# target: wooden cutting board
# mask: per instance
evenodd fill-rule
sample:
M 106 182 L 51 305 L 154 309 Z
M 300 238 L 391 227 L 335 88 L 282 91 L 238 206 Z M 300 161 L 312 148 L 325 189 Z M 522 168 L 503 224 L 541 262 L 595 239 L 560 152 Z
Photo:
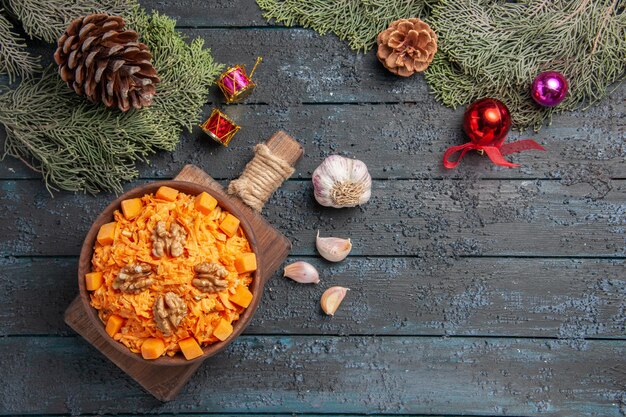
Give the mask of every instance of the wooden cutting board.
M 84 308 L 81 299 L 77 296 L 65 312 L 65 322 L 92 345 L 136 381 L 153 396 L 162 401 L 173 400 L 202 363 L 200 362 L 182 366 L 156 366 L 148 361 L 132 361 L 112 347 L 109 341 L 104 339 L 91 323 L 84 312 Z M 228 196 L 232 203 L 242 211 L 252 227 L 257 239 L 258 255 L 262 258 L 260 276 L 265 283 L 282 264 L 291 249 L 291 244 L 289 240 L 267 222 L 262 216 L 251 209 L 236 197 Z M 303 153 L 302 148 L 293 138 L 281 131 L 272 136 L 266 143 L 272 152 L 293 166 Z M 193 165 L 186 165 L 174 179 L 196 183 L 205 186 L 209 191 L 225 192 L 220 184 L 199 168 Z

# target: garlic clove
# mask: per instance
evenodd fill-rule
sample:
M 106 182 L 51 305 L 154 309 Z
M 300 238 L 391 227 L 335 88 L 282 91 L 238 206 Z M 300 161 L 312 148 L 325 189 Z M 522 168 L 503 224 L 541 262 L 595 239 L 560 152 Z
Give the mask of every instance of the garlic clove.
M 336 311 L 340 305 L 346 294 L 349 289 L 344 287 L 336 286 L 327 289 L 323 294 L 320 300 L 320 304 L 323 311 L 328 315 L 333 316 Z
M 324 160 L 316 169 L 313 173 L 312 179 L 315 197 L 319 204 L 325 206 L 338 208 L 345 207 L 352 207 L 366 203 L 371 198 L 371 178 L 366 165 L 362 161 L 348 158 L 338 155 L 331 155 Z
M 318 230 L 316 241 L 316 247 L 321 256 L 327 260 L 333 262 L 338 262 L 344 260 L 348 255 L 352 249 L 352 245 L 350 239 L 345 239 L 333 237 L 320 237 Z
M 289 278 L 299 283 L 307 284 L 310 283 L 316 284 L 320 282 L 318 271 L 310 264 L 302 261 L 298 261 L 284 267 L 284 276 Z

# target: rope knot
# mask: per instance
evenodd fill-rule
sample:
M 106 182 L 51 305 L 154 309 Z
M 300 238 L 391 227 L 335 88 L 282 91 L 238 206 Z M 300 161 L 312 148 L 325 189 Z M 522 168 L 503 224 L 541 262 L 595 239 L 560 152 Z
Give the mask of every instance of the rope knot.
M 292 175 L 295 170 L 288 162 L 273 154 L 265 144 L 257 144 L 254 149 L 255 153 L 254 157 L 246 166 L 241 176 L 229 184 L 228 193 L 238 196 L 242 200 L 255 211 L 260 212 L 267 201 L 273 193 L 279 188 L 282 183 Z

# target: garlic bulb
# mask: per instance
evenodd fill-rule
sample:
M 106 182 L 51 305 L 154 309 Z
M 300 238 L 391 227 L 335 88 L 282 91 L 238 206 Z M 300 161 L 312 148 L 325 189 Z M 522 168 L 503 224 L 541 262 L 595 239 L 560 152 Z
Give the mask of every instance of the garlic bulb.
M 340 305 L 346 294 L 349 289 L 344 287 L 335 286 L 327 289 L 323 294 L 320 300 L 321 307 L 326 314 L 333 316 L 336 311 Z
M 320 282 L 318 271 L 310 264 L 302 261 L 298 261 L 284 267 L 284 276 L 289 278 L 299 283 L 305 283 L 303 284 L 311 283 L 316 284 Z
M 343 260 L 347 257 L 351 250 L 352 246 L 350 239 L 344 239 L 333 237 L 320 237 L 318 230 L 316 241 L 316 247 L 321 256 L 327 260 L 333 262 L 338 262 Z
M 314 187 L 316 200 L 323 206 L 339 208 L 344 207 L 352 207 L 366 203 L 369 199 L 371 195 L 371 177 L 365 164 L 361 160 L 352 159 L 337 155 L 331 155 L 324 160 L 316 169 L 313 173 L 312 179 Z

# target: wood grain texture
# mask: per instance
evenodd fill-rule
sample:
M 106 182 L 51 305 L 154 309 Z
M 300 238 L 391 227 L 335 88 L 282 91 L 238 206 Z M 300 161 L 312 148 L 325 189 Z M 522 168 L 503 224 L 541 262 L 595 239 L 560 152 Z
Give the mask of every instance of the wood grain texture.
M 176 400 L 164 405 L 147 396 L 108 361 L 94 360 L 97 353 L 79 338 L 38 337 L 0 338 L 0 363 L 4 383 L 0 385 L 0 408 L 7 413 L 116 413 L 131 409 L 136 413 L 215 412 L 243 413 L 247 412 L 360 413 L 372 412 L 395 413 L 452 414 L 461 410 L 468 414 L 490 414 L 520 416 L 587 416 L 622 417 L 626 401 L 624 394 L 626 375 L 623 343 L 612 341 L 591 341 L 582 351 L 552 340 L 377 337 L 339 337 L 295 336 L 271 337 L 244 336 L 240 338 L 223 354 L 206 360 Z
M 300 286 L 277 275 L 270 281 L 258 311 L 246 332 L 227 352 L 204 364 L 177 400 L 163 406 L 77 336 L 62 322 L 62 312 L 75 295 L 76 254 L 90 223 L 114 196 L 108 194 L 92 197 L 59 192 L 52 200 L 35 174 L 10 157 L 0 163 L 0 379 L 0 414 L 135 414 L 177 413 L 248 416 L 332 415 L 543 416 L 623 417 L 626 413 L 626 274 L 626 83 L 590 110 L 557 115 L 540 133 L 511 133 L 510 139 L 535 138 L 549 150 L 510 156 L 522 169 L 508 170 L 495 167 L 477 155 L 468 155 L 458 169 L 444 171 L 439 161 L 445 148 L 465 142 L 460 126 L 463 109 L 449 110 L 434 101 L 422 76 L 401 79 L 386 72 L 372 53 L 356 54 L 333 35 L 321 36 L 302 28 L 288 29 L 264 20 L 254 0 L 140 0 L 142 5 L 174 17 L 186 35 L 202 37 L 219 62 L 251 65 L 259 54 L 265 59 L 254 76 L 259 86 L 245 104 L 223 107 L 243 127 L 227 150 L 206 137 L 198 128 L 184 134 L 176 152 L 155 154 L 150 165 L 139 164 L 140 179 L 125 189 L 154 178 L 171 179 L 186 163 L 194 163 L 225 183 L 238 175 L 252 155 L 252 146 L 282 128 L 299 139 L 306 151 L 292 179 L 266 205 L 267 219 L 296 242 L 289 262 L 303 258 L 320 269 L 322 285 Z M 365 161 L 374 179 L 374 199 L 360 210 L 326 210 L 314 203 L 309 176 L 323 158 L 335 152 Z M 329 264 L 315 256 L 314 237 L 318 227 L 324 235 L 351 237 L 355 245 L 351 258 L 340 264 Z M 317 306 L 320 293 L 331 284 L 352 288 L 335 318 L 324 317 Z M 214 87 L 202 116 L 224 100 Z M 29 48 L 49 61 L 52 48 L 35 42 Z M 0 127 L 0 147 L 5 133 Z
M 265 143 L 272 154 L 288 163 L 289 165 L 294 166 L 302 156 L 304 151 L 302 145 L 284 131 L 281 130 L 274 133 Z
M 261 416 L 266 417 L 283 417 L 287 416 L 292 417 L 296 415 L 299 417 L 328 417 L 328 414 L 324 414 L 298 413 L 298 414 L 287 412 L 282 413 L 266 413 L 260 414 L 252 413 L 237 413 L 237 417 L 250 417 L 254 416 L 257 417 Z M 365 414 L 353 413 L 345 414 L 333 414 L 333 417 L 339 417 L 370 416 L 373 414 Z M 182 414 L 176 413 L 176 417 L 197 417 L 198 413 Z M 210 417 L 232 417 L 232 414 L 217 414 L 211 413 Z M 375 414 L 380 417 L 398 417 L 398 414 Z M 433 413 L 429 416 L 423 415 L 411 414 L 411 417 L 433 417 Z M 462 417 L 459 415 L 451 415 L 445 416 L 442 414 L 437 414 L 438 417 Z M 130 417 L 133 415 L 119 414 L 115 414 L 121 417 Z M 465 417 L 473 417 L 468 414 L 464 414 Z
M 547 259 L 465 258 L 434 267 L 416 258 L 351 258 L 340 264 L 331 264 L 319 259 L 303 258 L 319 269 L 323 282 L 316 286 L 303 286 L 283 278 L 280 269 L 268 283 L 260 307 L 245 333 L 249 334 L 382 335 L 442 335 L 551 337 L 560 339 L 571 346 L 585 346 L 585 338 L 603 337 L 622 338 L 626 332 L 623 314 L 626 309 L 625 260 L 572 259 Z M 63 323 L 62 312 L 75 294 L 76 258 L 0 259 L 0 305 L 5 306 L 0 312 L 0 336 L 25 335 L 67 335 L 71 333 Z M 318 306 L 320 295 L 329 285 L 341 285 L 352 289 L 333 319 L 324 316 Z M 31 302 L 33 294 L 46 294 L 46 303 Z M 287 264 L 302 258 L 288 258 Z
M 262 17 L 262 12 L 254 0 L 214 0 L 210 2 L 199 0 L 167 0 L 149 1 L 141 0 L 140 3 L 148 10 L 153 10 L 176 19 L 178 27 L 228 27 L 243 28 L 275 26 L 274 22 L 269 22 Z
M 292 417 L 296 415 L 299 417 L 327 417 L 329 414 L 321 414 L 299 413 L 297 414 L 289 412 L 283 413 L 256 413 L 252 414 L 248 413 L 237 413 L 237 417 L 257 417 L 261 416 L 266 417 L 283 417 L 287 416 Z M 352 413 L 344 414 L 346 413 L 338 414 L 336 413 L 332 416 L 338 417 L 368 416 L 372 414 L 360 414 Z M 380 417 L 399 417 L 408 416 L 410 415 L 386 414 L 375 414 Z M 217 414 L 211 413 L 210 417 L 232 417 L 232 414 Z M 199 414 L 181 414 L 177 413 L 176 416 L 181 417 L 189 417 L 196 416 Z M 437 417 L 462 417 L 459 415 L 444 415 L 438 414 Z M 434 416 L 418 415 L 413 414 L 409 417 L 432 417 Z M 121 417 L 130 417 L 130 415 L 118 414 Z M 467 414 L 464 414 L 465 417 L 473 417 Z M 490 416 L 483 415 L 480 417 L 488 417 Z
M 97 359 L 103 359 L 111 361 L 152 395 L 161 401 L 168 401 L 173 399 L 180 391 L 202 363 L 200 360 L 187 364 L 176 366 L 162 367 L 156 366 L 148 361 L 131 360 L 127 355 L 114 348 L 109 340 L 101 335 L 97 330 L 86 311 L 81 299 L 77 296 L 66 310 L 64 316 L 64 321 L 102 355 Z M 93 360 L 97 360 L 94 356 Z
M 453 110 L 442 107 L 431 99 L 425 104 L 371 104 L 351 105 L 329 104 L 279 106 L 257 105 L 241 105 L 225 108 L 243 126 L 228 149 L 217 148 L 199 129 L 184 135 L 178 150 L 174 156 L 162 154 L 157 155 L 150 166 L 141 166 L 140 171 L 143 177 L 163 177 L 176 172 L 181 163 L 190 162 L 209 170 L 214 177 L 228 179 L 241 170 L 251 154 L 250 148 L 261 139 L 267 137 L 278 128 L 285 130 L 298 139 L 306 151 L 293 178 L 310 178 L 313 171 L 326 156 L 337 153 L 363 160 L 374 178 L 381 179 L 414 178 L 535 178 L 566 179 L 584 177 L 598 181 L 626 177 L 626 163 L 623 157 L 626 151 L 626 106 L 619 106 L 619 101 L 624 102 L 626 89 L 626 84 L 615 95 L 612 108 L 593 108 L 586 112 L 569 113 L 556 117 L 552 125 L 535 134 L 531 132 L 510 134 L 510 140 L 533 137 L 547 147 L 548 152 L 526 152 L 511 156 L 510 159 L 523 165 L 522 169 L 503 169 L 474 154 L 469 155 L 456 170 L 445 170 L 440 162 L 444 151 L 450 146 L 463 143 L 467 140 L 461 130 L 462 109 Z M 598 123 L 602 113 L 608 111 L 615 123 Z M 212 106 L 206 106 L 203 114 L 209 114 Z
M 421 256 L 438 262 L 455 256 L 479 255 L 516 256 L 626 256 L 624 232 L 626 225 L 626 180 L 616 180 L 603 183 L 571 183 L 544 181 L 399 180 L 395 181 L 374 181 L 372 201 L 360 208 L 338 210 L 321 207 L 314 201 L 311 181 L 290 181 L 275 193 L 263 211 L 276 228 L 284 233 L 293 243 L 292 255 L 312 255 L 316 253 L 313 245 L 317 231 L 338 236 L 351 237 L 354 241 L 353 255 Z M 113 197 L 106 194 L 96 199 L 86 195 L 61 194 L 52 200 L 39 180 L 0 182 L 0 195 L 5 202 L 0 208 L 0 217 L 16 220 L 6 224 L 0 237 L 0 254 L 5 256 L 60 255 L 75 255 L 81 247 L 83 238 L 91 223 Z M 33 218 L 25 218 L 24 213 L 38 213 Z
M 210 139 L 198 128 L 184 134 L 175 154 L 162 152 L 152 157 L 150 165 L 139 164 L 140 177 L 169 179 L 175 175 L 185 163 L 193 163 L 210 172 L 214 178 L 231 179 L 240 172 L 252 155 L 252 146 L 278 129 L 284 129 L 297 138 L 307 150 L 293 178 L 308 178 L 324 157 L 336 152 L 363 160 L 374 178 L 384 179 L 405 178 L 540 178 L 569 180 L 583 177 L 597 182 L 626 177 L 626 163 L 623 156 L 626 151 L 626 106 L 616 106 L 610 113 L 615 123 L 602 124 L 597 122 L 605 108 L 593 108 L 586 112 L 569 113 L 555 117 L 554 123 L 537 134 L 511 132 L 510 140 L 533 137 L 546 146 L 549 152 L 526 152 L 514 155 L 510 159 L 523 165 L 522 169 L 506 169 L 497 167 L 476 154 L 470 154 L 456 170 L 445 170 L 441 164 L 441 156 L 447 147 L 466 141 L 461 129 L 462 109 L 450 110 L 431 102 L 427 104 L 299 105 L 281 107 L 261 105 L 238 105 L 225 108 L 242 127 L 227 150 Z M 22 163 L 9 157 L 0 167 L 0 179 L 39 178 L 38 174 L 25 168 Z M 389 123 L 363 123 L 370 119 L 393 122 Z M 615 104 L 625 96 L 616 93 Z M 212 106 L 206 106 L 203 113 L 209 115 Z M 4 134 L 0 128 L 0 139 Z M 625 85 L 618 92 L 626 89 Z
M 441 165 L 441 156 L 446 148 L 466 141 L 461 129 L 462 109 L 453 110 L 443 107 L 428 92 L 428 88 L 422 76 L 401 79 L 386 72 L 372 53 L 357 56 L 341 42 L 332 37 L 322 38 L 307 30 L 196 30 L 189 34 L 203 37 L 221 63 L 239 63 L 247 55 L 252 62 L 259 53 L 266 57 L 254 76 L 259 85 L 245 105 L 227 106 L 223 109 L 242 126 L 229 149 L 222 149 L 197 128 L 183 137 L 176 153 L 159 153 L 149 166 L 141 165 L 141 177 L 170 179 L 186 163 L 193 163 L 207 169 L 214 178 L 233 178 L 250 158 L 252 145 L 268 137 L 278 129 L 285 129 L 303 143 L 307 154 L 297 172 L 297 176 L 307 179 L 325 156 L 338 152 L 364 160 L 375 178 L 464 177 L 471 175 L 488 178 L 557 178 L 574 179 L 590 177 L 598 181 L 626 177 L 624 154 L 626 150 L 626 84 L 619 86 L 610 97 L 587 111 L 570 112 L 555 116 L 552 126 L 544 128 L 541 132 L 511 133 L 510 140 L 532 137 L 547 147 L 548 152 L 527 152 L 511 156 L 511 160 L 524 164 L 522 169 L 505 169 L 496 167 L 476 155 L 466 158 L 457 170 L 445 170 Z M 24 167 L 21 162 L 8 158 L 0 167 L 0 179 L 40 177 Z M 205 118 L 214 104 L 224 100 L 215 86 L 203 112 Z M 337 61 L 313 57 L 309 54 L 338 56 Z M 0 144 L 5 133 L 0 128 Z M 240 48 L 250 48 L 245 55 Z M 296 43 L 302 48 L 291 48 Z

